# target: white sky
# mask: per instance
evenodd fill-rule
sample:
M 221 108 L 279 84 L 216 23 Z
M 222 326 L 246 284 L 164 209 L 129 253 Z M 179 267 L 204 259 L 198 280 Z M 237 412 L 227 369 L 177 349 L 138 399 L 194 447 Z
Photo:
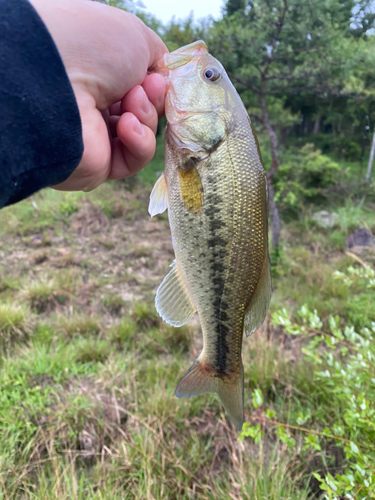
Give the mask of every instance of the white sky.
M 194 11 L 194 18 L 197 19 L 210 15 L 217 19 L 221 17 L 221 9 L 224 3 L 224 0 L 141 0 L 145 8 L 144 10 L 153 14 L 165 24 L 169 22 L 174 15 L 178 19 L 183 19 L 189 16 L 190 12 Z

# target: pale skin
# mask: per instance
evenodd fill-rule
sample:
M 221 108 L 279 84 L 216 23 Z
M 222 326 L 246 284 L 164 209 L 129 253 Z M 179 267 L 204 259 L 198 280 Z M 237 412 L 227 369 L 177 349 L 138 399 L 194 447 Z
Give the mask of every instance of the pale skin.
M 31 0 L 32 4 L 46 25 L 60 53 L 75 94 L 81 117 L 84 146 L 83 156 L 77 168 L 66 181 L 54 187 L 60 190 L 72 191 L 79 190 L 90 191 L 108 179 L 119 179 L 135 174 L 150 162 L 155 152 L 155 136 L 158 118 L 164 111 L 165 81 L 159 74 L 146 74 L 167 50 L 160 38 L 139 19 L 130 13 L 89 0 Z

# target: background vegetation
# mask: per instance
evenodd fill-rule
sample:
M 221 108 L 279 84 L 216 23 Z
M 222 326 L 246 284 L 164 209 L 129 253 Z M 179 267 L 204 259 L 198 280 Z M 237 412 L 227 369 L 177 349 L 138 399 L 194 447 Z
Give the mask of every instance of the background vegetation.
M 375 184 L 364 180 L 375 121 L 375 48 L 373 4 L 367 1 L 321 0 L 314 2 L 228 0 L 221 21 L 172 21 L 167 27 L 142 12 L 137 14 L 162 35 L 171 50 L 202 37 L 225 65 L 254 121 L 277 211 L 271 206 L 274 218 L 279 217 L 280 240 L 272 255 L 274 291 L 270 311 L 262 328 L 244 343 L 246 425 L 238 437 L 213 394 L 182 401 L 173 397 L 176 383 L 200 352 L 202 344 L 199 322 L 196 318 L 186 327 L 176 329 L 163 324 L 154 310 L 153 296 L 173 257 L 166 215 L 150 220 L 147 211 L 149 191 L 163 167 L 162 121 L 154 161 L 134 179 L 106 184 L 91 194 L 45 191 L 0 213 L 0 499 L 250 499 L 255 500 L 362 499 L 375 498 L 375 252 L 372 234 L 375 230 Z M 117 1 L 112 4 L 131 9 L 135 6 Z

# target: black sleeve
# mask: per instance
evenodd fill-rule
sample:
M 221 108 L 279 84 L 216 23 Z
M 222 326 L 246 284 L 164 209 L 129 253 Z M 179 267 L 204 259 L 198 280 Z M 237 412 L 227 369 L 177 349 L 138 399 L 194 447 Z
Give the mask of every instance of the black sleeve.
M 83 143 L 80 116 L 73 90 L 67 76 L 63 63 L 51 36 L 36 11 L 27 0 L 0 0 L 0 207 L 14 203 L 30 195 L 39 189 L 59 183 L 67 179 L 80 161 L 83 151 Z

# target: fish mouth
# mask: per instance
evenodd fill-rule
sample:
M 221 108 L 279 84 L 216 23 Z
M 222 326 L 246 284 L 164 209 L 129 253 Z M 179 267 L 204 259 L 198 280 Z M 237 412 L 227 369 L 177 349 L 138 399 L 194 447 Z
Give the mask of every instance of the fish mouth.
M 193 116 L 201 115 L 201 116 L 214 114 L 218 115 L 222 109 L 221 105 L 216 107 L 205 110 L 196 111 L 192 110 L 183 110 L 174 105 L 174 104 L 171 98 L 169 103 L 168 101 L 166 108 L 166 112 L 169 124 L 172 125 L 183 122 Z
M 179 68 L 188 64 L 196 58 L 206 53 L 208 54 L 208 49 L 205 43 L 201 40 L 200 40 L 180 48 L 173 52 L 164 54 L 163 56 L 156 64 L 151 70 L 152 73 L 159 73 L 166 79 L 169 75 L 169 71 Z

